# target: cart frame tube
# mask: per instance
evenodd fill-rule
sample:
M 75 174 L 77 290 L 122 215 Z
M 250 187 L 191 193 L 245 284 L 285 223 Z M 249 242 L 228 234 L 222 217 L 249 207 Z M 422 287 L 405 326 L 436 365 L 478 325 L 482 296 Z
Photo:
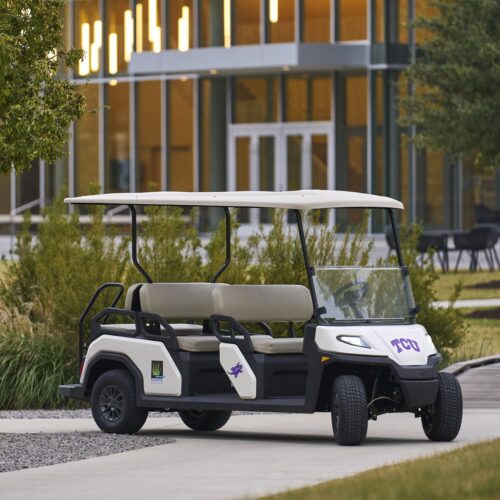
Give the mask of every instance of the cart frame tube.
M 301 245 L 308 281 L 313 307 L 314 312 L 313 315 L 316 320 L 319 321 L 320 313 L 318 306 L 317 297 L 313 277 L 315 273 L 314 268 L 310 264 L 310 262 L 307 248 L 307 244 L 300 210 L 294 209 L 293 211 L 296 216 L 298 229 Z
M 137 256 L 137 215 L 136 210 L 134 205 L 128 205 L 131 215 L 131 255 L 132 261 L 137 270 L 141 273 L 148 283 L 153 283 L 153 280 L 149 274 L 145 270 L 138 261 Z
M 226 270 L 230 263 L 231 259 L 231 215 L 229 207 L 220 207 L 224 209 L 225 215 L 225 227 L 226 231 L 225 235 L 226 247 L 226 256 L 225 261 L 223 264 L 211 279 L 210 283 L 215 283 L 222 273 Z

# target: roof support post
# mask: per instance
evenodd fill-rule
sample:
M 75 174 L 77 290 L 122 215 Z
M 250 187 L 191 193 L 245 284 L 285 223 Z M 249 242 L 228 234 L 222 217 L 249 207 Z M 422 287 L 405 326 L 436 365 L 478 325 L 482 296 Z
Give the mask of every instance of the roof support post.
M 394 216 L 393 209 L 387 209 L 394 238 L 396 254 L 397 254 L 398 262 L 400 267 L 404 267 L 404 265 L 402 253 L 400 245 L 399 236 L 396 225 Z
M 152 283 L 154 281 L 150 276 L 139 263 L 137 257 L 137 215 L 136 210 L 134 205 L 128 205 L 131 215 L 131 255 L 132 261 L 137 270 L 141 273 L 148 283 Z
M 212 278 L 210 283 L 215 283 L 222 273 L 226 270 L 230 263 L 231 259 L 231 215 L 229 207 L 223 207 L 225 214 L 226 243 L 226 258 L 223 264 Z
M 314 274 L 314 268 L 310 264 L 308 252 L 307 248 L 307 244 L 300 210 L 296 209 L 295 208 L 294 212 L 296 216 L 299 234 L 302 250 L 308 281 L 313 307 L 314 312 L 313 315 L 318 322 L 321 312 L 318 306 L 317 297 L 313 279 Z

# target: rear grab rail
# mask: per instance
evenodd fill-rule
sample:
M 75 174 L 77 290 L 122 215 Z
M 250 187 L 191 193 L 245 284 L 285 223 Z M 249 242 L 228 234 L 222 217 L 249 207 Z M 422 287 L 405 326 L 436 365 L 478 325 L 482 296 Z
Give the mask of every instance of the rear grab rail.
M 111 304 L 111 308 L 114 308 L 124 293 L 125 288 L 123 284 L 116 282 L 107 282 L 100 286 L 96 291 L 92 297 L 80 318 L 79 323 L 79 334 L 78 357 L 78 373 L 81 369 L 83 360 L 83 351 L 85 346 L 84 341 L 84 333 L 83 328 L 85 319 L 87 318 L 88 314 L 102 291 L 108 288 L 117 288 L 119 289 L 114 298 Z M 104 323 L 110 314 L 106 314 L 103 320 Z

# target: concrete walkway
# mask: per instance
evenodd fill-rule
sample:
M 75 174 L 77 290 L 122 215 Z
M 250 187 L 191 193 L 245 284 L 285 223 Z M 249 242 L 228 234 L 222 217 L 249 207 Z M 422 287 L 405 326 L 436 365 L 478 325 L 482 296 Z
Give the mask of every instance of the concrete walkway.
M 225 428 L 215 433 L 195 433 L 186 429 L 178 418 L 149 419 L 143 433 L 165 433 L 177 443 L 77 462 L 0 474 L 0 497 L 5 500 L 70 498 L 74 500 L 94 498 L 115 498 L 135 500 L 139 498 L 212 499 L 231 499 L 252 497 L 299 487 L 353 474 L 386 464 L 458 448 L 467 444 L 500 436 L 500 409 L 478 410 L 470 409 L 465 412 L 463 426 L 458 439 L 451 443 L 433 443 L 427 440 L 421 428 L 420 421 L 407 414 L 387 415 L 370 424 L 366 443 L 359 447 L 339 447 L 332 442 L 330 419 L 328 414 L 302 415 L 258 415 L 233 417 Z M 82 432 L 98 432 L 92 420 L 28 420 L 18 421 L 0 420 L 0 432 L 57 432 L 75 430 Z
M 454 304 L 454 308 L 471 308 L 469 309 L 487 308 L 500 307 L 500 298 L 493 298 L 489 299 L 479 299 L 457 300 Z M 447 308 L 449 305 L 449 301 L 434 301 L 434 306 L 438 308 Z

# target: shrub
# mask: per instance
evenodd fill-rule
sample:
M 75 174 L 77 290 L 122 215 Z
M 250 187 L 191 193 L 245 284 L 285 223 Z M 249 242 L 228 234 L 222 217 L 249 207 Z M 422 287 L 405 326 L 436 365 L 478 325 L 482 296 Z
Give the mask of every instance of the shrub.
M 109 237 L 103 221 L 103 212 L 101 208 L 93 208 L 90 225 L 80 228 L 76 212 L 68 218 L 62 196 L 43 212 L 44 223 L 40 224 L 37 237 L 33 238 L 29 231 L 30 219 L 26 217 L 22 228 L 18 236 L 16 250 L 18 259 L 12 263 L 9 274 L 0 283 L 0 296 L 5 305 L 12 307 L 29 316 L 33 322 L 44 322 L 52 331 L 75 332 L 84 305 L 88 302 L 95 291 L 97 283 L 108 281 L 119 281 L 123 278 L 128 260 L 127 250 L 128 239 L 124 238 L 119 241 L 113 236 Z
M 150 274 L 154 281 L 182 282 L 199 281 L 202 275 L 201 242 L 195 226 L 197 210 L 191 210 L 185 216 L 182 208 L 174 207 L 145 207 L 145 214 L 148 218 L 138 227 L 139 243 L 138 259 L 145 270 Z M 133 267 L 129 267 L 126 279 L 127 283 L 144 282 L 144 277 Z
M 459 346 L 465 336 L 467 328 L 460 310 L 454 308 L 453 305 L 460 295 L 462 287 L 460 283 L 456 285 L 449 299 L 449 306 L 445 308 L 437 308 L 432 305 L 437 299 L 434 286 L 438 276 L 432 260 L 432 253 L 425 254 L 422 262 L 420 262 L 420 254 L 416 251 L 418 239 L 422 229 L 417 225 L 401 227 L 401 243 L 404 262 L 409 268 L 410 275 L 415 301 L 420 310 L 417 315 L 417 322 L 425 327 L 431 336 L 438 351 L 443 354 L 444 362 L 448 363 L 453 350 Z
M 35 408 L 42 408 L 64 406 L 75 407 L 80 405 L 74 401 L 65 400 L 57 393 L 57 387 L 61 384 L 73 381 L 76 377 L 76 346 L 74 333 L 70 334 L 64 334 L 50 330 L 47 324 L 40 322 L 34 323 L 29 316 L 12 310 L 4 311 L 0 314 L 0 409 Z
M 307 278 L 301 246 L 296 227 L 286 224 L 286 212 L 282 210 L 274 210 L 272 220 L 272 227 L 267 233 L 261 225 L 258 232 L 251 236 L 248 241 L 248 246 L 253 258 L 253 264 L 250 269 L 250 281 L 257 283 L 277 284 L 282 283 L 299 283 L 308 286 Z M 356 265 L 362 266 L 367 264 L 374 243 L 365 238 L 368 225 L 368 213 L 365 212 L 361 223 L 356 226 L 353 235 L 349 230 L 345 232 L 344 237 L 339 241 L 337 228 L 320 223 L 321 215 L 320 211 L 312 211 L 304 215 L 304 229 L 311 265 L 337 265 L 341 266 Z

